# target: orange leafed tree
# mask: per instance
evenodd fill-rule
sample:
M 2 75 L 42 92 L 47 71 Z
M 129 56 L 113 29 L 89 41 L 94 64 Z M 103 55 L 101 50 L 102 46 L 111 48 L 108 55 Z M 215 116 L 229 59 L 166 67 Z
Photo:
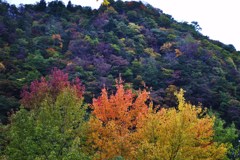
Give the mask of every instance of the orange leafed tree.
M 226 158 L 227 145 L 215 142 L 213 138 L 214 136 L 214 131 L 213 127 L 215 118 L 208 116 L 201 106 L 195 106 L 185 102 L 183 89 L 175 93 L 176 99 L 179 105 L 175 108 L 160 109 L 157 113 L 153 108 L 153 106 L 148 107 L 145 102 L 149 99 L 149 94 L 146 90 L 140 91 L 135 94 L 130 89 L 125 89 L 121 81 L 116 85 L 117 89 L 116 93 L 109 96 L 107 89 L 103 87 L 101 95 L 97 99 L 93 99 L 92 110 L 93 108 L 92 116 L 89 122 L 88 145 L 92 147 L 90 151 L 95 154 L 94 159 L 113 159 L 119 156 L 128 159 L 150 160 L 155 159 L 164 159 L 168 160 L 181 159 L 213 160 Z
M 115 94 L 109 95 L 105 87 L 102 90 L 101 96 L 96 99 L 93 99 L 92 110 L 93 108 L 93 116 L 90 120 L 90 139 L 89 143 L 98 151 L 96 159 L 106 159 L 113 158 L 117 156 L 128 157 L 131 153 L 133 148 L 131 140 L 132 139 L 132 135 L 136 129 L 137 124 L 139 119 L 140 119 L 148 112 L 148 108 L 145 102 L 146 102 L 150 94 L 145 90 L 139 91 L 135 94 L 129 89 L 124 89 L 124 87 L 120 79 L 116 86 L 117 89 Z

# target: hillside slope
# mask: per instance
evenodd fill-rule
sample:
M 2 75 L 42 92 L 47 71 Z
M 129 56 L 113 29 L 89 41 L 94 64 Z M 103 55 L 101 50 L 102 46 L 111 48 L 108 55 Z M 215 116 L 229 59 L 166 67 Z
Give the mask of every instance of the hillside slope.
M 186 99 L 194 104 L 201 103 L 205 106 L 210 107 L 219 112 L 223 118 L 229 122 L 233 121 L 240 127 L 240 70 L 240 59 L 239 52 L 231 45 L 226 45 L 218 41 L 214 41 L 198 32 L 199 27 L 197 23 L 176 22 L 172 17 L 149 5 L 141 2 L 132 2 L 112 1 L 108 7 L 102 6 L 97 11 L 87 7 L 74 6 L 70 3 L 66 6 L 60 1 L 54 1 L 46 5 L 43 0 L 35 5 L 23 5 L 18 8 L 5 2 L 0 1 L 0 106 L 1 120 L 11 108 L 19 107 L 20 91 L 23 86 L 49 73 L 53 67 L 57 67 L 69 73 L 71 77 L 79 76 L 86 87 L 85 99 L 89 101 L 100 92 L 101 86 L 106 85 L 110 91 L 115 78 L 121 75 L 125 82 L 132 84 L 135 89 L 148 86 L 151 91 L 151 95 L 154 102 L 160 104 L 165 104 L 164 107 L 173 107 L 175 101 L 171 100 L 174 91 L 178 88 L 186 89 Z

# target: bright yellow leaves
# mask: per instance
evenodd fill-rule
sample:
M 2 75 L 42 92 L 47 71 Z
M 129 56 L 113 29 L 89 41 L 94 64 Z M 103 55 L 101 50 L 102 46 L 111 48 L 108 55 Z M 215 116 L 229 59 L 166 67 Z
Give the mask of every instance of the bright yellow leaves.
M 109 98 L 106 89 L 103 89 L 101 95 L 98 99 L 94 99 L 92 107 L 94 116 L 90 120 L 89 143 L 96 152 L 95 159 L 110 159 L 120 156 L 126 159 L 136 159 L 149 160 L 153 159 L 174 160 L 181 160 L 185 159 L 190 160 L 209 160 L 224 159 L 227 150 L 225 145 L 213 141 L 214 132 L 213 128 L 214 118 L 205 115 L 205 111 L 199 106 L 195 106 L 185 102 L 183 89 L 175 94 L 178 100 L 178 105 L 177 109 L 173 108 L 167 109 L 162 108 L 157 113 L 152 107 L 148 108 L 145 103 L 148 98 L 148 94 L 145 90 L 141 92 L 139 90 L 137 98 L 130 90 L 124 90 L 123 85 L 118 83 L 116 94 L 112 95 Z
M 185 102 L 183 95 L 183 90 L 180 90 L 180 92 L 176 93 L 178 100 L 179 105 L 177 110 L 173 108 L 169 109 L 161 109 L 158 113 L 151 109 L 150 111 L 144 120 L 139 123 L 138 128 L 139 128 L 136 134 L 139 140 L 140 145 L 139 146 L 136 155 L 136 159 L 164 159 L 168 160 L 175 159 L 179 160 L 184 159 L 196 160 L 203 159 L 215 160 L 218 159 L 223 159 L 227 151 L 226 146 L 218 144 L 215 142 L 213 142 L 213 138 L 214 132 L 213 130 L 214 118 L 207 116 L 200 115 L 203 111 L 201 107 L 197 107 Z
M 111 3 L 107 0 L 103 0 L 102 5 L 107 6 Z M 98 1 L 99 0 L 97 0 L 97 1 Z
M 103 3 L 103 5 L 107 6 L 111 3 L 107 0 L 104 0 Z

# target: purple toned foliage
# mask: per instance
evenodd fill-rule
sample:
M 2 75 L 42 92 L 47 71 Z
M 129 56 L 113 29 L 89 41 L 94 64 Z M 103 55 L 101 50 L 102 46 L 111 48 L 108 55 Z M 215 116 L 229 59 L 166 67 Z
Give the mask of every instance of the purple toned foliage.
M 105 56 L 109 56 L 109 55 L 113 54 L 114 50 L 113 49 L 110 45 L 110 44 L 105 43 L 101 42 L 96 46 L 96 52 L 101 54 Z
M 108 20 L 109 18 L 107 13 L 103 13 L 101 14 L 97 17 L 96 18 L 93 22 L 93 25 L 96 27 L 101 29 L 103 27 L 110 21 Z
M 91 47 L 89 43 L 83 40 L 77 39 L 79 40 L 71 40 L 69 44 L 69 50 L 75 55 L 81 56 L 84 55 L 88 54 L 90 51 L 90 47 Z
M 82 66 L 80 67 L 86 68 L 90 65 L 92 64 L 92 60 L 89 58 L 85 56 L 86 57 L 80 57 L 82 58 L 77 57 L 73 59 L 73 63 L 77 66 Z
M 120 66 L 126 66 L 130 63 L 128 61 L 120 56 L 112 55 L 110 55 L 109 59 L 109 63 L 113 64 L 111 65 Z
M 111 68 L 111 65 L 105 62 L 105 59 L 102 57 L 94 57 L 93 59 L 93 63 L 96 69 L 97 69 L 97 73 L 98 73 L 103 76 L 106 75 L 107 75 L 107 74 Z

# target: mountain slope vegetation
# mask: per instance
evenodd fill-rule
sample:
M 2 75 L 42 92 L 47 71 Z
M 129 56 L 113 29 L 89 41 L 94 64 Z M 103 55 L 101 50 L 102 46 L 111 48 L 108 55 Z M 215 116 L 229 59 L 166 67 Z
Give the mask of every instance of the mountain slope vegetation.
M 115 90 L 112 86 L 119 75 L 136 89 L 148 86 L 151 91 L 151 98 L 155 104 L 159 104 L 163 107 L 177 106 L 173 93 L 179 88 L 186 90 L 186 99 L 194 104 L 201 103 L 205 106 L 219 112 L 221 116 L 229 123 L 234 122 L 239 128 L 240 124 L 240 73 L 239 69 L 240 63 L 239 52 L 231 45 L 226 45 L 218 41 L 211 40 L 199 32 L 199 25 L 195 22 L 191 23 L 175 21 L 173 17 L 164 13 L 148 4 L 137 2 L 110 1 L 108 6 L 102 6 L 96 11 L 88 7 L 76 6 L 69 2 L 66 6 L 60 1 L 53 1 L 47 4 L 43 0 L 33 5 L 21 5 L 17 7 L 1 0 L 0 5 L 0 77 L 0 111 L 2 120 L 6 122 L 6 113 L 11 109 L 18 108 L 22 87 L 37 79 L 50 73 L 53 68 L 57 67 L 68 73 L 70 78 L 80 77 L 86 88 L 85 100 L 90 103 L 92 98 L 100 93 L 102 87 L 106 86 L 107 90 Z
M 4 123 L 0 125 L 0 159 L 160 159 L 164 157 L 168 159 L 239 159 L 239 148 L 237 128 L 240 129 L 240 52 L 235 49 L 233 45 L 226 45 L 218 41 L 212 40 L 200 33 L 200 27 L 197 22 L 177 22 L 174 18 L 160 10 L 142 2 L 129 2 L 106 0 L 98 10 L 74 5 L 69 1 L 67 5 L 57 0 L 47 3 L 43 0 L 33 5 L 21 5 L 17 7 L 0 0 L 0 119 Z

